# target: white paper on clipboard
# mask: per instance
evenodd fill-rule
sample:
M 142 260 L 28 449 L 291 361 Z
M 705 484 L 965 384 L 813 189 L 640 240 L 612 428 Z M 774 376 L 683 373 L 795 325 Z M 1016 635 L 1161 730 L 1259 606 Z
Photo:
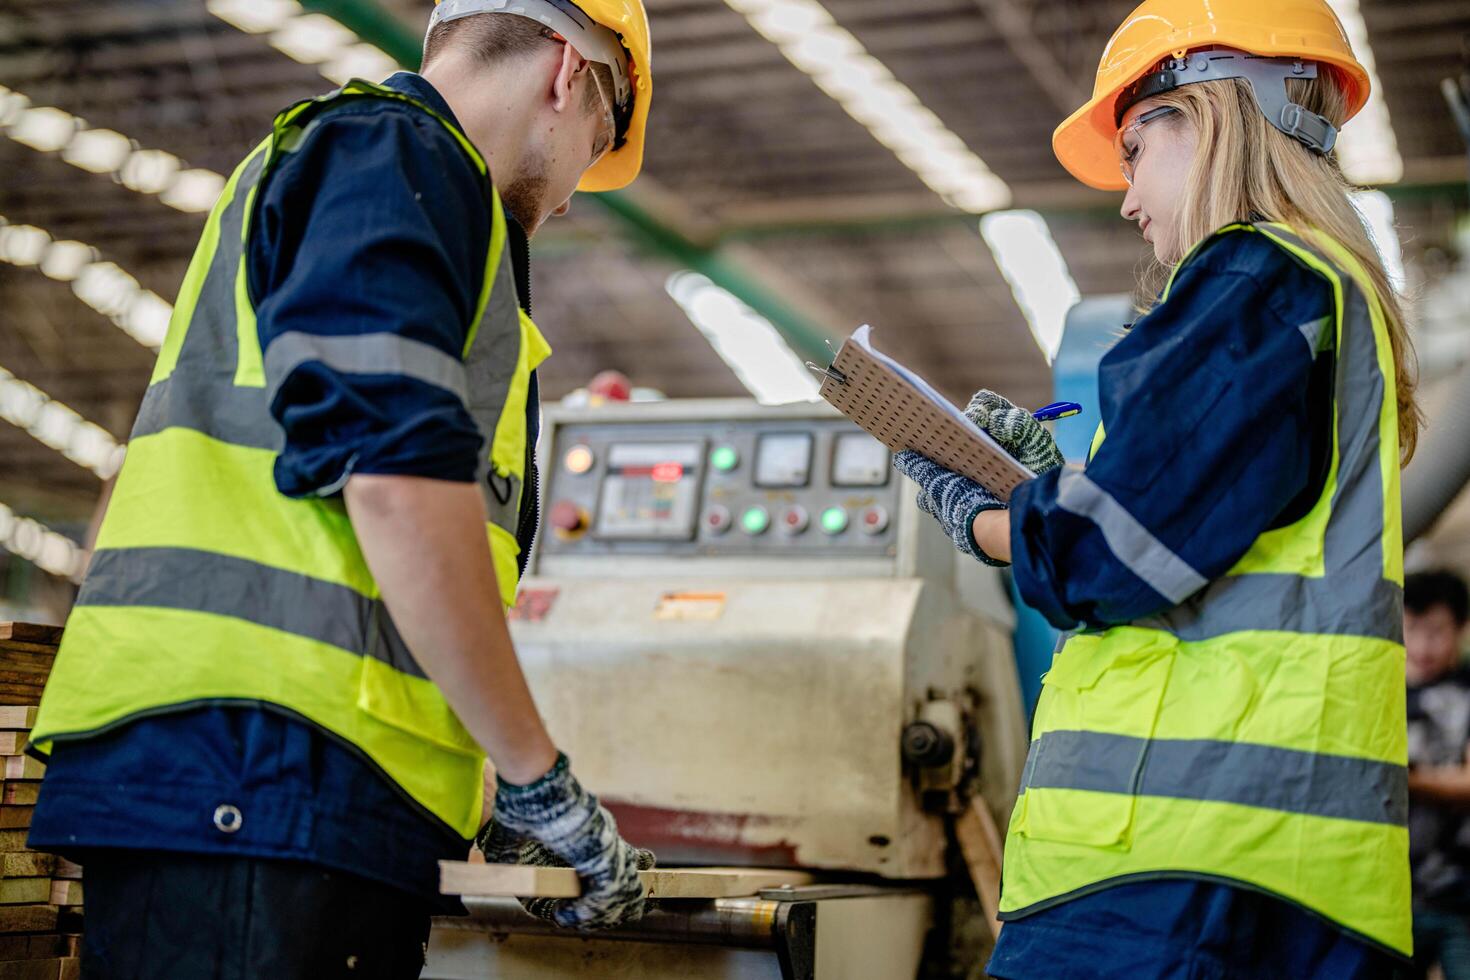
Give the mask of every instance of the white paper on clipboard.
M 1002 501 L 1008 501 L 1013 488 L 1035 476 L 920 376 L 872 346 L 870 325 L 862 325 L 841 346 L 819 389 L 823 398 L 894 452 L 911 448 L 986 487 Z

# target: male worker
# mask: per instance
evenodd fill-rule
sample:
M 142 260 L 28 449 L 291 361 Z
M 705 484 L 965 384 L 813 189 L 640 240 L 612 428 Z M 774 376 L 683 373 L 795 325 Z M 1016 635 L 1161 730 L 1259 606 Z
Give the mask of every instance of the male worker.
M 362 82 L 285 110 L 224 188 L 188 272 L 32 737 L 51 762 L 30 843 L 83 861 L 88 891 L 84 973 L 92 977 L 417 977 L 437 896 L 437 859 L 462 859 L 481 825 L 486 752 L 499 772 L 493 812 L 499 858 L 533 842 L 578 869 L 584 897 L 555 907 L 556 922 L 581 929 L 619 924 L 642 914 L 635 855 L 603 808 L 578 785 L 542 725 L 517 662 L 504 619 L 536 529 L 537 366 L 550 352 L 530 318 L 526 240 L 579 189 L 620 188 L 638 174 L 651 89 L 648 30 L 641 0 L 516 0 L 444 0 L 430 22 L 422 74 L 396 74 L 380 86 Z
M 1450 571 L 1409 574 L 1405 580 L 1405 621 L 1410 809 L 1409 827 L 1414 909 L 1415 962 L 1421 971 L 1438 963 L 1446 980 L 1470 980 L 1470 672 L 1462 662 L 1462 648 L 1470 615 L 1470 594 L 1463 579 Z

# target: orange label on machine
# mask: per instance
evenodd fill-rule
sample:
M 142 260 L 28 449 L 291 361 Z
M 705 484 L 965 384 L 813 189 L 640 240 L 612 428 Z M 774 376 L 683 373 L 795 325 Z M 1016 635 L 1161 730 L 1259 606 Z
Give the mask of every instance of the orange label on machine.
M 718 619 L 722 616 L 726 601 L 726 594 L 722 592 L 678 592 L 662 594 L 654 612 L 654 618 L 658 620 L 672 621 L 710 621 Z

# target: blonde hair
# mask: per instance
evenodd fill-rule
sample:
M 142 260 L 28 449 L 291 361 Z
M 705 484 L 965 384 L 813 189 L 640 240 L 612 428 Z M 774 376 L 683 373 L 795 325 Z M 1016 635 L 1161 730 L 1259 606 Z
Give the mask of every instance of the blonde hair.
M 1333 157 L 1315 154 L 1271 125 L 1259 110 L 1248 82 L 1233 79 L 1192 83 L 1155 97 L 1150 103 L 1175 107 L 1198 134 L 1199 148 L 1188 175 L 1175 229 L 1182 252 L 1225 224 L 1263 220 L 1290 225 L 1306 238 L 1329 238 L 1347 249 L 1365 270 L 1385 318 L 1394 361 L 1401 465 L 1412 459 L 1423 417 L 1415 399 L 1417 376 L 1415 357 L 1400 303 L 1362 219 L 1349 196 L 1350 188 Z M 1340 125 L 1346 113 L 1345 95 L 1330 70 L 1324 66 L 1319 79 L 1290 79 L 1287 84 L 1292 100 Z M 1171 269 L 1156 263 L 1143 282 L 1147 295 L 1155 296 Z

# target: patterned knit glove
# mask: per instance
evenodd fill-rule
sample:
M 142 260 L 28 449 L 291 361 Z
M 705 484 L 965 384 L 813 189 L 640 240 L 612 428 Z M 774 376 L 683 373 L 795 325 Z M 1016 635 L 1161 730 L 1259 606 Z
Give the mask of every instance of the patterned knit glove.
M 992 566 L 1003 567 L 1008 563 L 992 559 L 979 548 L 973 537 L 973 521 L 981 511 L 1006 508 L 991 492 L 969 478 L 949 470 L 913 450 L 904 450 L 893 457 L 893 467 L 919 485 L 917 503 L 920 510 L 934 517 L 959 551 Z
M 1038 476 L 1063 465 L 1065 461 L 1050 432 L 1029 412 L 988 389 L 982 389 L 973 396 L 965 411 L 966 416 L 979 427 L 987 432 L 1015 458 Z
M 528 786 L 516 786 L 498 779 L 494 814 L 477 841 L 488 862 L 514 863 L 528 857 L 547 862 L 535 845 L 577 871 L 583 890 L 578 899 L 554 900 L 548 905 L 532 901 L 523 904 L 560 926 L 586 930 L 612 927 L 638 921 L 645 909 L 644 891 L 637 873 L 642 863 L 652 864 L 652 853 L 641 852 L 620 838 L 613 817 L 572 776 L 566 756 L 562 754 L 549 772 Z

